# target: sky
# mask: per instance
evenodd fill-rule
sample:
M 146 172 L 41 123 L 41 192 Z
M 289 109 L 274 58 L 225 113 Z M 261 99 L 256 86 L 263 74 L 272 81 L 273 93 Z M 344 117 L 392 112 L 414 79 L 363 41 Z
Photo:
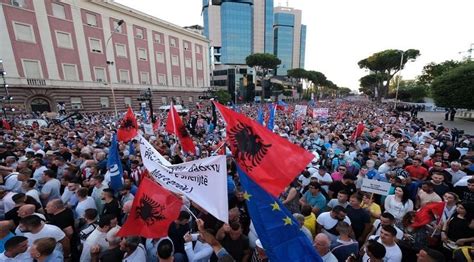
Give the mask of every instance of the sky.
M 424 66 L 432 62 L 439 63 L 448 60 L 459 60 L 468 55 L 467 51 L 474 42 L 474 0 L 457 0 L 453 1 L 439 0 L 306 0 L 274 0 L 275 6 L 287 6 L 299 9 L 303 12 L 302 23 L 307 25 L 305 69 L 319 71 L 325 74 L 329 80 L 341 87 L 348 87 L 354 90 L 359 89 L 359 79 L 368 73 L 358 67 L 357 62 L 375 53 L 387 49 L 419 49 L 421 54 L 415 61 L 409 62 L 401 72 L 402 79 L 413 79 L 421 73 Z M 180 26 L 199 25 L 203 24 L 201 13 L 202 0 L 114 0 L 117 2 Z

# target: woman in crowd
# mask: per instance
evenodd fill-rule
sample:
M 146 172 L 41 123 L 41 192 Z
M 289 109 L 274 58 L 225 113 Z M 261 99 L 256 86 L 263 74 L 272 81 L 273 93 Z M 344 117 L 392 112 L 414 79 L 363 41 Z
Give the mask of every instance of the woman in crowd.
M 384 205 L 386 211 L 390 213 L 395 217 L 397 225 L 401 225 L 402 217 L 408 212 L 413 210 L 413 203 L 409 196 L 408 192 L 406 188 L 401 186 L 395 186 L 395 195 L 390 195 L 386 197 Z

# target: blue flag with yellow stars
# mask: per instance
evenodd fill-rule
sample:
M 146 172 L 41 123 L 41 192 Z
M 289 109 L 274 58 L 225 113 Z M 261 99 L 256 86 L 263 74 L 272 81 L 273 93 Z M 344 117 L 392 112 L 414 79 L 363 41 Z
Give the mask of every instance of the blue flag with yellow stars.
M 245 192 L 244 194 L 251 218 L 260 240 L 270 261 L 275 262 L 301 261 L 322 262 L 321 258 L 316 251 L 311 242 L 301 230 L 298 223 L 293 217 L 290 211 L 289 212 L 279 200 L 268 193 L 255 183 L 238 167 L 238 172 L 240 177 L 240 181 Z

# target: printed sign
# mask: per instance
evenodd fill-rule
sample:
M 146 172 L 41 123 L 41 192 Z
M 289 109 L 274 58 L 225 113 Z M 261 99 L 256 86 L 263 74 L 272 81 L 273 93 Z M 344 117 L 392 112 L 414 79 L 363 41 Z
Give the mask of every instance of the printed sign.
M 295 113 L 296 117 L 301 117 L 299 116 L 303 117 L 306 116 L 307 112 L 307 105 L 295 105 Z
M 364 178 L 363 181 L 361 188 L 361 191 L 377 194 L 382 195 L 388 195 L 391 185 L 390 183 L 384 182 L 379 181 L 366 178 Z
M 145 134 L 150 135 L 154 135 L 153 128 L 152 124 L 143 124 L 144 132 Z
M 314 108 L 313 111 L 313 118 L 328 118 L 329 115 L 328 110 L 329 112 L 328 108 Z

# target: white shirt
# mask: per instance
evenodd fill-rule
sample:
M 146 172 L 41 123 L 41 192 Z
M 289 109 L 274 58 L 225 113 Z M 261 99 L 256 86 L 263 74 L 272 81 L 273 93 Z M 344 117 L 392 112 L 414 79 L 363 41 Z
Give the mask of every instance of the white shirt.
M 30 190 L 25 193 L 27 196 L 31 196 L 33 198 L 39 203 L 41 204 L 40 198 L 40 194 L 39 194 L 38 190 L 34 189 L 32 189 Z
M 377 242 L 382 243 L 380 244 L 384 245 L 386 252 L 385 256 L 383 259 L 384 262 L 401 262 L 402 258 L 402 254 L 401 250 L 397 244 L 395 244 L 392 246 L 388 246 L 381 242 L 380 236 L 379 238 L 378 236 Z M 366 251 L 362 260 L 363 261 L 367 261 L 370 259 L 369 258 Z M 368 238 L 370 239 L 374 239 L 375 237 L 376 236 L 372 236 Z
M 193 244 L 194 243 L 190 242 L 185 243 L 185 251 L 187 255 L 188 259 L 189 262 L 205 262 L 209 261 L 210 258 L 213 252 L 213 251 L 212 247 L 208 244 L 200 241 L 196 241 L 195 247 L 193 249 Z M 193 234 L 193 241 L 197 238 L 197 234 Z
M 104 233 L 100 231 L 98 226 L 87 238 L 85 242 L 84 241 L 83 250 L 80 259 L 81 262 L 84 262 L 91 261 L 91 254 L 90 252 L 92 247 L 96 245 L 99 245 L 100 249 L 101 252 L 107 249 L 109 245 L 107 241 L 106 240 L 107 233 Z M 143 260 L 141 261 L 147 261 L 145 260 L 147 259 Z
M 51 179 L 44 184 L 41 190 L 41 194 L 48 194 L 48 198 L 44 201 L 46 203 L 52 200 L 61 198 L 60 197 L 60 190 L 61 184 L 59 180 L 57 179 Z
M 321 257 L 323 262 L 338 262 L 337 258 L 329 251 L 328 253 Z
M 462 178 L 455 184 L 454 183 L 454 187 L 458 187 L 459 186 L 463 187 L 467 186 L 467 181 L 472 178 L 474 178 L 474 176 L 466 176 Z
M 38 182 L 42 181 L 41 180 L 41 177 L 43 173 L 43 172 L 47 170 L 47 167 L 43 166 L 40 167 L 36 169 L 35 170 L 33 174 L 33 177 L 32 178 L 36 180 Z
M 87 198 L 82 201 L 79 201 L 75 209 L 75 211 L 78 219 L 79 218 L 83 218 L 85 213 L 85 210 L 90 209 L 95 209 L 97 210 L 96 204 L 93 198 L 88 196 L 87 197 Z
M 380 236 L 381 231 L 382 227 L 380 224 L 380 219 L 376 219 L 373 224 L 373 226 L 376 230 L 373 235 L 376 236 Z M 402 230 L 400 230 L 397 226 L 393 225 L 397 232 L 396 238 L 400 240 L 402 240 L 404 234 Z
M 29 251 L 28 251 L 19 254 L 13 258 L 6 257 L 4 253 L 2 253 L 0 255 L 0 262 L 19 262 L 17 261 L 28 262 L 33 261 Z
M 6 190 L 16 192 L 18 193 L 21 192 L 21 185 L 22 185 L 21 181 L 18 181 L 18 175 L 15 173 L 11 173 L 4 178 L 5 181 L 4 186 Z
M 327 234 L 331 241 L 331 242 L 336 240 L 337 236 L 332 234 L 326 231 L 329 230 L 333 228 L 339 222 L 338 220 L 331 217 L 330 214 L 332 212 L 328 211 L 330 212 L 325 212 L 320 214 L 317 218 L 317 223 L 323 227 L 323 233 Z M 351 225 L 351 222 L 348 216 L 345 216 L 344 221 L 350 225 Z
M 390 195 L 386 197 L 384 205 L 385 207 L 385 211 L 388 212 L 394 216 L 397 220 L 401 220 L 406 213 L 413 210 L 413 203 L 410 199 L 404 204 L 395 200 L 395 195 Z
M 12 198 L 12 197 L 17 193 L 9 191 L 11 192 L 7 192 L 5 196 L 4 196 L 2 200 L 3 202 L 4 208 L 4 212 L 6 213 L 15 207 L 15 203 Z
M 317 172 L 310 176 L 317 178 L 317 180 L 321 182 L 326 182 L 331 183 L 334 181 L 329 173 L 325 173 L 322 177 L 319 172 Z M 327 193 L 328 191 L 328 185 L 323 185 L 322 187 Z
M 138 244 L 140 245 L 135 249 L 135 251 L 129 255 L 127 254 L 125 254 L 125 256 L 122 261 L 125 262 L 131 262 L 146 261 L 146 252 L 144 247 L 142 244 Z
M 445 170 L 450 173 L 452 176 L 452 183 L 453 185 L 456 184 L 456 183 L 467 175 L 464 171 L 460 170 L 456 171 L 454 171 L 450 168 L 449 168 Z

